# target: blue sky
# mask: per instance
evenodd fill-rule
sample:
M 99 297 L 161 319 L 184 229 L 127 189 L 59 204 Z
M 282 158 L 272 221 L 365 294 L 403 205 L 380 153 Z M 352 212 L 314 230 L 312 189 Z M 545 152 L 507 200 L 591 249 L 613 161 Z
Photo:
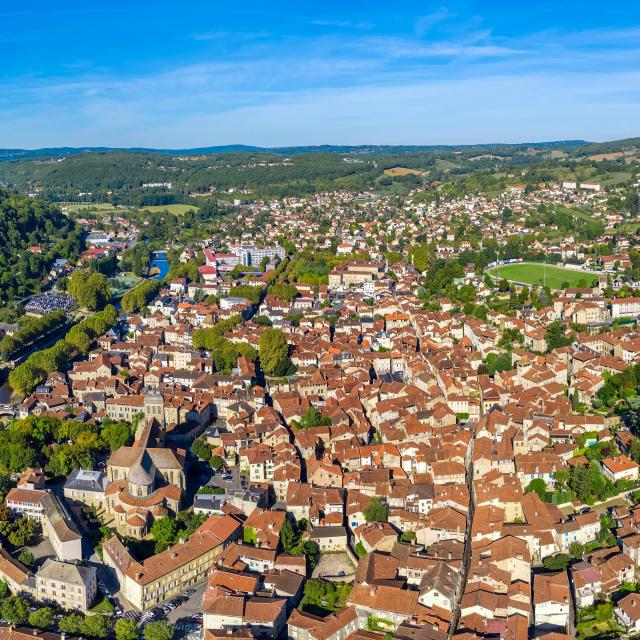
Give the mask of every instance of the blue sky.
M 2 1 L 0 10 L 0 147 L 90 146 L 140 146 L 176 148 L 238 143 L 271 146 L 315 144 L 446 144 L 573 139 L 606 140 L 640 135 L 640 1 L 464 0 L 455 2 L 351 0 L 315 2 L 245 2 L 138 0 L 74 1 Z

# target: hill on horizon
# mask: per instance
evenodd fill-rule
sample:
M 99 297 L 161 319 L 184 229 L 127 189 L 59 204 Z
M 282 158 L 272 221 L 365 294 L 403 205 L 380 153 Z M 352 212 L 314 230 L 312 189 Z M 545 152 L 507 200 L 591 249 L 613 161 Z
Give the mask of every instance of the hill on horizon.
M 96 146 L 74 147 L 46 147 L 35 149 L 0 149 L 0 162 L 41 158 L 50 158 L 91 153 L 125 152 L 134 153 L 151 153 L 189 155 L 211 155 L 225 153 L 266 153 L 282 155 L 292 155 L 306 153 L 375 154 L 395 154 L 423 152 L 465 150 L 476 149 L 520 149 L 532 147 L 539 148 L 565 148 L 604 145 L 614 145 L 619 143 L 640 144 L 640 137 L 626 140 L 598 143 L 582 140 L 570 140 L 510 143 L 494 143 L 447 145 L 312 145 L 273 147 L 266 147 L 238 144 L 176 149 L 137 147 L 108 147 Z

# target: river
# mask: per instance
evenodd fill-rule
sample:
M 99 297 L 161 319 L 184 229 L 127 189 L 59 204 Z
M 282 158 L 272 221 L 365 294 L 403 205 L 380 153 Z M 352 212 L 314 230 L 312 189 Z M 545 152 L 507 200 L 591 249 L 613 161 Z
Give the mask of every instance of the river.
M 161 280 L 165 278 L 169 271 L 169 265 L 165 252 L 157 252 L 153 254 L 154 258 L 150 263 L 149 269 L 158 268 L 159 272 L 152 279 Z
M 0 387 L 0 404 L 11 404 L 12 390 L 9 385 L 8 381 L 5 380 L 3 384 Z

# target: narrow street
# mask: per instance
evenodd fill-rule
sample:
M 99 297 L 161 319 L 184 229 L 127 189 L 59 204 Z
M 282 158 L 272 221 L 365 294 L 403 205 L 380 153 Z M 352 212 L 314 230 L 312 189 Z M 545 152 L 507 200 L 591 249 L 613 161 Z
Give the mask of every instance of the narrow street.
M 469 456 L 466 473 L 466 481 L 470 496 L 469 505 L 469 510 L 467 516 L 467 525 L 465 537 L 465 542 L 461 572 L 460 591 L 459 589 L 458 600 L 452 616 L 451 623 L 449 628 L 448 637 L 452 638 L 457 628 L 460 617 L 460 607 L 470 565 L 472 545 L 471 544 L 471 530 L 473 521 L 475 506 L 475 502 L 473 490 L 473 453 L 474 439 L 471 439 L 469 447 Z

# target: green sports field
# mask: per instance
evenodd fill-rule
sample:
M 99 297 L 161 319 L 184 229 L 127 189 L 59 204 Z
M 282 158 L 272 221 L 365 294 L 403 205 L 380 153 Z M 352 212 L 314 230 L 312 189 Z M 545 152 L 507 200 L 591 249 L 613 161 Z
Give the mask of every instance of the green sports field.
M 545 276 L 545 265 L 536 263 L 518 263 L 503 265 L 491 269 L 487 272 L 494 278 L 504 279 L 534 285 L 542 286 L 544 281 L 552 289 L 561 289 L 563 283 L 568 283 L 570 287 L 577 287 L 580 282 L 584 280 L 589 287 L 598 276 L 592 272 L 578 271 L 550 265 L 546 265 L 546 280 Z

